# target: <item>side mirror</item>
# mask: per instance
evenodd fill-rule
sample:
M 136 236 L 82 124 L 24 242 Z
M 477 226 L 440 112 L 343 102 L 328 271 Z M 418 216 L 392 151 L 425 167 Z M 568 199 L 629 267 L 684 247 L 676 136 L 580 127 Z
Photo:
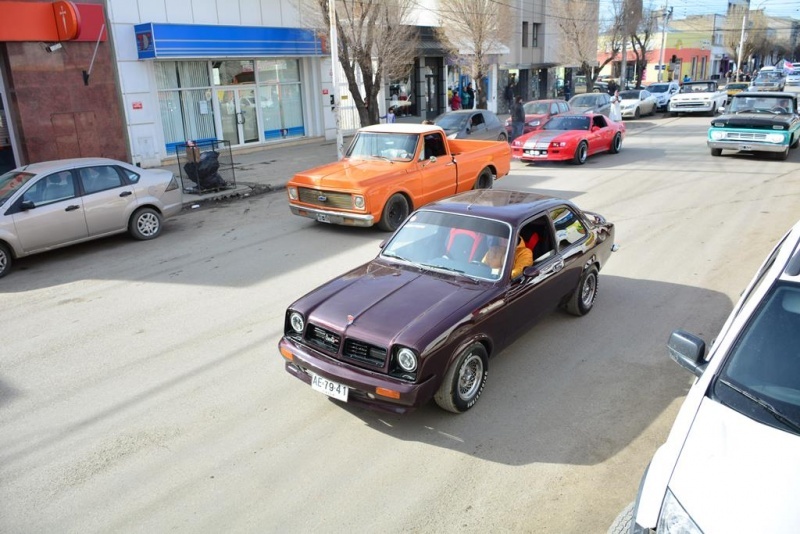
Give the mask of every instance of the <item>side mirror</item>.
M 667 344 L 668 351 L 671 358 L 677 363 L 698 377 L 702 375 L 708 363 L 704 360 L 706 347 L 704 342 L 701 338 L 683 330 L 675 330 L 671 334 Z
M 532 266 L 528 266 L 524 268 L 523 273 L 524 277 L 529 278 L 535 278 L 539 276 L 540 274 L 540 270 L 536 267 Z
M 21 201 L 20 208 L 23 212 L 24 211 L 30 210 L 35 208 L 36 207 L 34 202 L 30 200 L 26 200 L 22 202 Z

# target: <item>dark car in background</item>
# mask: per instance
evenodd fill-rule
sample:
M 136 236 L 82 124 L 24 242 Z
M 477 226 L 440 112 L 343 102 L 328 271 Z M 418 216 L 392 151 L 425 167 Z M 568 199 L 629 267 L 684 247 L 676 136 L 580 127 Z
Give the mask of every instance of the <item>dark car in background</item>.
M 434 119 L 434 124 L 442 128 L 449 139 L 466 139 L 506 141 L 508 137 L 505 127 L 493 111 L 479 109 L 470 109 L 445 112 Z
M 570 111 L 569 104 L 563 100 L 550 99 L 552 100 L 537 100 L 526 102 L 523 106 L 525 113 L 525 122 L 523 130 L 523 134 L 537 130 L 552 117 L 561 113 L 565 113 Z M 505 121 L 505 128 L 509 138 L 512 130 L 512 121 L 510 117 Z
M 591 311 L 597 294 L 598 274 L 614 249 L 615 227 L 600 215 L 583 211 L 567 200 L 527 192 L 494 189 L 470 191 L 429 204 L 410 215 L 373 260 L 334 279 L 297 300 L 286 309 L 279 350 L 285 361 L 286 371 L 318 391 L 340 401 L 403 414 L 433 399 L 442 409 L 459 414 L 473 407 L 485 387 L 489 361 L 525 332 L 539 319 L 560 305 L 574 315 L 583 316 Z M 515 269 L 515 250 L 517 246 L 532 250 L 533 264 Z

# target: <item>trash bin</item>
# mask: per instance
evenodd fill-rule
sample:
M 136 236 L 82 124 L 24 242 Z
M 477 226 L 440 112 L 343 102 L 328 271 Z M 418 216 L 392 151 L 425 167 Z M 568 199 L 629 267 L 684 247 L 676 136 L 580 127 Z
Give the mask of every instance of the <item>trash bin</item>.
M 176 145 L 176 152 L 183 191 L 192 194 L 198 194 L 235 188 L 235 176 L 229 140 L 211 140 L 191 141 Z

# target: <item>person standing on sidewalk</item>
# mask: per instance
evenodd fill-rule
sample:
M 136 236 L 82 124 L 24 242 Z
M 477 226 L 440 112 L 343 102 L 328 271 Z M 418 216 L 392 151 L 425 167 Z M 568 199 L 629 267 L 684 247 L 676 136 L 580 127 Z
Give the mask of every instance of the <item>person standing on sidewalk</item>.
M 525 121 L 525 111 L 523 105 L 521 96 L 517 96 L 516 100 L 511 112 L 512 128 L 511 136 L 508 142 L 513 142 L 518 137 L 522 135 Z

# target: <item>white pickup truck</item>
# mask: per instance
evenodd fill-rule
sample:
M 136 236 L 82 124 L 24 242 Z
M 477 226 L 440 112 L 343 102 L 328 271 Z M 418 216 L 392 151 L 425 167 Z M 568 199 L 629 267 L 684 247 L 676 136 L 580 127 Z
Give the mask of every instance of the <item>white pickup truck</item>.
M 694 81 L 683 83 L 678 94 L 673 95 L 669 102 L 669 112 L 672 116 L 683 113 L 703 113 L 713 116 L 719 110 L 725 106 L 727 99 L 727 92 L 720 89 L 716 81 Z

